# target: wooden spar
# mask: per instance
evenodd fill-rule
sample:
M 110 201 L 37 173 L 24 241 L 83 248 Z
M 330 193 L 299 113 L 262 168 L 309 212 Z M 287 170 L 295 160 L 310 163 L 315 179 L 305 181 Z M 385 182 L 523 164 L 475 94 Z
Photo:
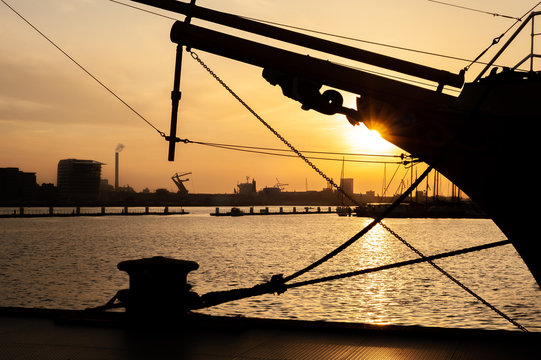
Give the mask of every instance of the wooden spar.
M 384 101 L 392 101 L 400 98 L 397 102 L 412 101 L 430 104 L 441 104 L 455 101 L 455 97 L 398 81 L 382 77 L 313 57 L 300 54 L 232 36 L 222 33 L 177 21 L 171 29 L 171 40 L 176 43 L 260 67 L 273 69 L 320 82 L 321 84 L 353 93 L 380 99 Z
M 169 142 L 168 159 L 170 161 L 174 161 L 175 153 L 175 145 L 178 140 L 176 135 L 177 131 L 177 126 L 179 103 L 181 98 L 180 83 L 182 60 L 182 54 L 183 50 L 181 45 L 177 45 L 176 58 L 174 74 L 174 80 L 173 91 L 171 92 L 172 108 L 171 116 L 170 135 L 165 139 Z
M 420 78 L 436 82 L 440 89 L 445 85 L 461 88 L 464 83 L 464 71 L 456 74 L 443 70 L 433 68 L 399 59 L 360 49 L 350 46 L 326 40 L 252 20 L 238 16 L 173 0 L 131 0 L 136 2 L 197 18 L 233 28 L 282 41 L 356 61 Z

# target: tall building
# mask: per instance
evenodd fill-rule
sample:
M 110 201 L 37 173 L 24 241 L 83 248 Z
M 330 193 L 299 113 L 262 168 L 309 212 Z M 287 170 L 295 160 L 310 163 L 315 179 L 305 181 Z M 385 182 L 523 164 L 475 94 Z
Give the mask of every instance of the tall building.
M 344 191 L 345 192 L 350 195 L 353 195 L 354 187 L 354 179 L 352 178 L 341 178 L 340 181 L 340 186 Z
M 0 201 L 16 201 L 32 199 L 35 195 L 38 187 L 36 181 L 36 174 L 34 173 L 23 172 L 16 168 L 0 168 Z
M 64 159 L 59 161 L 57 175 L 57 184 L 59 193 L 64 199 L 74 201 L 96 200 L 99 194 L 101 173 L 101 167 L 102 163 L 92 160 Z

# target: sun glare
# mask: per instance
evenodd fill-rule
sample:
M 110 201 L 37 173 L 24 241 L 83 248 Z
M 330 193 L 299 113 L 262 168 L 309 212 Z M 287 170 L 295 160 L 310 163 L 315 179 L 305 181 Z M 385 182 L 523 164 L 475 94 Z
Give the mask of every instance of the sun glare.
M 379 133 L 375 130 L 371 130 L 362 125 L 358 126 L 350 127 L 347 130 L 346 135 L 350 149 L 357 152 L 366 152 L 379 154 L 392 152 L 391 151 L 396 148 L 390 143 L 383 139 Z

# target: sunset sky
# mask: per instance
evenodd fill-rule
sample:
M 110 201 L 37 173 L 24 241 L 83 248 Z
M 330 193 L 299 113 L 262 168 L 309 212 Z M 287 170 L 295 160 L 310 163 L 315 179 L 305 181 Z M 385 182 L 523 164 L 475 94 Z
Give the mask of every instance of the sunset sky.
M 176 190 L 170 176 L 177 172 L 193 172 L 188 190 L 199 193 L 231 193 L 239 181 L 245 181 L 246 176 L 256 179 L 258 187 L 273 186 L 279 178 L 289 191 L 320 190 L 326 185 L 324 180 L 300 160 L 219 149 L 193 144 L 177 144 L 176 162 L 167 161 L 167 144 L 159 134 L 78 67 L 9 9 L 3 2 L 11 6 L 79 63 L 161 131 L 169 133 L 175 46 L 168 37 L 173 20 L 154 15 L 107 0 L 1 0 L 0 10 L 0 167 L 17 167 L 26 172 L 36 172 L 38 183 L 56 183 L 56 168 L 59 160 L 67 158 L 89 159 L 103 162 L 102 177 L 114 184 L 114 153 L 118 144 L 124 144 L 120 157 L 120 186 L 128 185 L 137 190 L 163 188 Z M 473 59 L 515 21 L 511 19 L 463 9 L 425 0 L 331 1 L 297 0 L 198 0 L 197 5 L 249 17 L 361 39 L 469 59 Z M 269 85 L 261 76 L 262 69 L 198 51 L 201 58 L 256 111 L 298 149 L 337 152 L 400 154 L 401 150 L 372 135 L 363 126 L 353 128 L 342 115 L 328 116 L 300 109 L 300 104 L 283 96 L 279 88 Z M 183 64 L 178 136 L 195 141 L 268 147 L 285 149 L 284 145 L 239 104 L 198 64 L 186 54 Z M 384 168 L 382 164 L 346 163 L 344 176 L 355 178 L 355 192 L 371 190 L 381 193 Z M 457 73 L 466 62 L 408 52 L 357 42 L 349 42 L 356 46 Z M 538 1 L 470 0 L 452 0 L 453 4 L 519 18 Z M 338 161 L 313 160 L 323 171 L 336 180 L 340 177 L 342 163 Z M 123 0 L 121 2 L 184 20 L 182 16 Z M 467 80 L 473 80 L 482 67 L 476 64 L 467 72 Z M 193 24 L 219 29 L 224 29 L 193 18 Z M 344 94 L 348 106 L 354 107 L 354 95 Z M 387 180 L 391 177 L 397 165 L 387 165 Z M 399 180 L 405 173 L 403 167 L 396 176 Z M 303 54 L 311 51 L 295 49 Z

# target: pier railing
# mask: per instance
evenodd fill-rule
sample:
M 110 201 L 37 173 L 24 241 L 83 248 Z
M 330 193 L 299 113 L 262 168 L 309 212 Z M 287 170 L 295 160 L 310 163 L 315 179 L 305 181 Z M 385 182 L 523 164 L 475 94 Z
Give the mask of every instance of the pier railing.
M 167 206 L 157 207 L 131 207 L 125 206 L 123 207 L 13 207 L 0 209 L 0 217 L 4 218 L 9 217 L 58 217 L 81 216 L 95 216 L 118 215 L 175 215 L 188 213 L 181 207 L 171 207 Z

